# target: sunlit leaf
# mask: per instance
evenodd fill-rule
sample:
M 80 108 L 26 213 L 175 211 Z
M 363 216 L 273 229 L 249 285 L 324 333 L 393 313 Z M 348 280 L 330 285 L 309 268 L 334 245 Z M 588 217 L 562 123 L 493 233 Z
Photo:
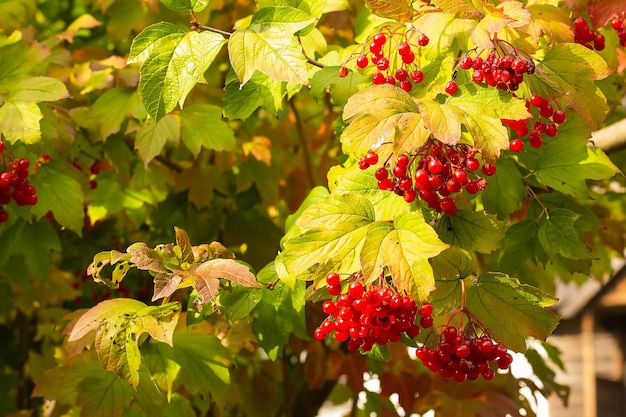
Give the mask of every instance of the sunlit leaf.
M 180 114 L 182 129 L 181 137 L 183 142 L 195 157 L 197 156 L 202 148 L 219 151 L 233 151 L 236 147 L 236 143 L 233 130 L 222 118 L 222 109 L 217 106 L 202 104 L 194 104 L 183 109 Z
M 148 27 L 134 39 L 129 56 L 128 63 L 143 62 L 140 71 L 141 75 L 139 89 L 144 104 L 150 116 L 157 121 L 174 109 L 177 104 L 182 106 L 191 89 L 198 83 L 206 82 L 204 74 L 215 58 L 226 41 L 222 35 L 210 31 L 198 32 L 193 31 L 185 32 L 177 26 L 171 23 L 161 22 Z
M 496 220 L 495 216 L 487 214 L 483 212 L 472 212 L 459 210 L 458 215 L 451 217 L 445 216 L 437 225 L 436 229 L 441 239 L 445 242 L 462 248 L 469 251 L 475 251 L 483 253 L 490 253 L 497 249 L 500 245 L 500 240 L 504 237 L 505 229 L 503 223 Z

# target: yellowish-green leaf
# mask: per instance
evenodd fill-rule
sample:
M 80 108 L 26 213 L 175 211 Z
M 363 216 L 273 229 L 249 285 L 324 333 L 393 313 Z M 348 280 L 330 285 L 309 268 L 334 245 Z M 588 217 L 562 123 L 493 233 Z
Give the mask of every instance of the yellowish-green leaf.
M 109 321 L 103 321 L 97 331 L 94 345 L 101 364 L 106 371 L 114 373 L 125 381 L 135 389 L 139 382 L 139 369 L 141 362 L 141 357 L 136 339 L 138 336 L 135 325 L 127 322 Z
M 11 143 L 19 141 L 29 144 L 37 143 L 41 138 L 40 121 L 43 117 L 41 111 L 36 103 L 29 103 L 6 101 L 0 108 L 0 131 L 7 139 Z
M 308 84 L 308 77 L 306 65 L 306 58 L 303 54 L 300 45 L 293 35 L 282 32 L 273 32 L 262 31 L 258 32 L 253 29 L 236 30 L 229 39 L 228 46 L 229 55 L 231 64 L 239 79 L 241 85 L 245 85 L 252 76 L 255 71 L 259 71 L 278 81 L 292 82 L 303 84 Z
M 449 104 L 440 104 L 436 102 L 424 100 L 420 102 L 420 110 L 422 114 L 424 125 L 433 135 L 438 140 L 446 144 L 453 145 L 458 143 L 461 137 L 461 124 L 463 119 L 463 115 L 457 107 Z
M 542 4 L 535 4 L 527 6 L 532 18 L 529 27 L 529 32 L 538 37 L 545 34 L 551 42 L 558 43 L 570 43 L 574 41 L 574 35 L 571 26 L 571 18 L 565 9 L 554 6 L 556 5 Z
M 284 34 L 287 33 L 292 34 L 310 25 L 314 20 L 309 13 L 290 5 L 280 6 L 276 5 L 262 8 L 253 15 L 251 21 L 249 28 L 259 33 L 264 32 L 275 32 Z
M 402 22 L 408 21 L 412 18 L 414 11 L 411 0 L 365 0 L 365 4 L 371 11 L 373 13 L 381 17 L 393 19 Z
M 427 142 L 430 132 L 425 128 L 417 105 L 410 95 L 400 88 L 386 84 L 369 87 L 352 96 L 348 101 L 344 109 L 343 118 L 351 124 L 342 133 L 341 138 L 344 152 L 358 158 L 365 154 L 370 149 L 379 149 L 379 155 L 382 160 L 393 151 L 397 154 L 417 149 Z M 383 145 L 388 142 L 393 143 L 393 146 Z
M 374 222 L 368 230 L 361 254 L 361 262 L 366 282 L 372 282 L 380 275 L 384 267 L 388 268 L 395 286 L 401 292 L 405 291 L 416 300 L 425 300 L 434 288 L 434 275 L 428 259 L 437 255 L 448 246 L 440 241 L 435 231 L 424 220 L 421 216 L 413 213 L 405 213 L 397 218 L 393 223 L 385 222 Z
M 176 120 L 173 116 L 167 115 L 156 123 L 152 122 L 148 122 L 139 129 L 136 134 L 135 144 L 135 148 L 138 152 L 146 167 L 152 159 L 160 154 L 168 140 L 178 142 L 180 134 L 180 128 Z

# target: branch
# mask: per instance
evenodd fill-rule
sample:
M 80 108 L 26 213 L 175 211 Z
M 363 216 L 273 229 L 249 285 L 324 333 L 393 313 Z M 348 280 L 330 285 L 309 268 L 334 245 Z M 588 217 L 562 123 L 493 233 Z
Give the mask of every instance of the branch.
M 615 152 L 626 148 L 626 119 L 622 119 L 622 120 L 598 130 L 592 133 L 592 136 L 590 142 L 605 152 Z

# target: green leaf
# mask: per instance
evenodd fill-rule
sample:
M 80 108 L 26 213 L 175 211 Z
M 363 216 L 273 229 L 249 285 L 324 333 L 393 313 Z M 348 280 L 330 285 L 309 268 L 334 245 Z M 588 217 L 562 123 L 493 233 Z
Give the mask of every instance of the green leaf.
M 397 154 L 408 152 L 421 147 L 428 140 L 430 133 L 423 125 L 423 120 L 415 102 L 408 93 L 397 87 L 386 84 L 371 86 L 357 93 L 350 98 L 344 108 L 343 119 L 351 124 L 342 132 L 341 139 L 344 152 L 349 154 L 356 159 L 367 153 L 369 149 L 379 150 L 379 157 L 384 160 L 392 151 Z M 387 146 L 381 147 L 385 142 L 394 142 L 392 147 Z
M 84 198 L 84 194 L 80 183 L 71 176 L 66 174 L 56 163 L 52 163 L 43 164 L 37 171 L 37 175 L 32 177 L 32 184 L 36 187 L 37 191 L 38 203 L 33 207 L 32 211 L 36 216 L 41 217 L 45 216 L 48 211 L 52 211 L 55 219 L 59 224 L 75 232 L 80 236 L 84 222 L 84 211 L 83 206 Z
M 311 85 L 310 94 L 318 101 L 320 101 L 325 90 L 328 89 L 334 103 L 339 106 L 345 105 L 349 98 L 371 83 L 371 76 L 363 75 L 355 71 L 349 71 L 348 75 L 342 78 L 338 76 L 339 67 L 333 66 L 328 66 L 316 72 L 311 79 Z
M 497 162 L 497 169 L 495 174 L 488 179 L 488 186 L 481 194 L 481 199 L 485 208 L 488 212 L 497 214 L 498 219 L 503 220 L 515 211 L 519 210 L 526 194 L 523 178 L 517 167 L 517 165 L 511 158 L 500 158 Z
M 99 133 L 102 140 L 120 131 L 123 123 L 127 119 L 129 115 L 137 113 L 137 108 L 141 105 L 139 96 L 135 90 L 113 87 L 99 97 L 88 112 L 86 124 L 93 124 Z
M 471 275 L 474 271 L 474 263 L 470 254 L 465 250 L 457 246 L 450 246 L 439 254 L 431 259 L 431 264 L 433 268 L 435 279 L 438 281 L 437 286 L 438 288 L 440 282 L 451 281 L 457 281 Z
M 478 278 L 476 283 L 467 290 L 466 306 L 482 323 L 488 329 L 493 332 L 506 347 L 518 352 L 524 352 L 526 348 L 525 338 L 529 336 L 544 340 L 552 333 L 559 321 L 559 317 L 553 312 L 545 307 L 551 306 L 558 300 L 535 288 L 527 285 L 521 285 L 518 280 L 499 274 L 484 274 Z
M 141 346 L 142 360 L 149 370 L 152 379 L 161 389 L 167 393 L 168 401 L 171 399 L 173 387 L 175 381 L 181 369 L 181 365 L 177 361 L 173 349 L 164 344 L 151 341 Z
M 490 215 L 483 212 L 472 212 L 463 210 L 459 210 L 456 216 L 451 217 L 445 216 L 438 223 L 436 229 L 440 237 L 443 241 L 452 245 L 458 246 L 468 251 L 474 251 L 482 253 L 491 253 L 500 247 L 500 241 L 504 237 L 505 229 L 503 223 L 496 220 L 495 215 Z
M 262 292 L 257 290 L 251 290 L 245 287 L 236 286 L 228 291 L 223 291 L 219 293 L 218 302 L 224 312 L 227 320 L 231 324 L 238 320 L 246 318 L 250 313 L 254 307 L 258 304 L 262 297 Z
M 78 394 L 76 404 L 81 407 L 81 415 L 93 417 L 120 417 L 124 411 L 131 403 L 133 391 L 129 385 L 113 373 L 102 373 L 102 374 L 85 378 L 78 386 Z
M 163 118 L 156 123 L 148 122 L 139 129 L 136 134 L 135 147 L 144 163 L 146 168 L 151 160 L 160 154 L 168 140 L 178 142 L 180 135 L 180 128 L 175 118 L 168 115 Z
M 306 327 L 304 309 L 304 292 L 305 282 L 297 281 L 292 289 L 282 281 L 279 281 L 273 289 L 262 288 L 263 297 L 251 313 L 253 318 L 252 331 L 256 337 L 260 346 L 273 361 L 282 356 L 283 351 L 292 333 L 301 338 L 308 338 Z
M 535 93 L 549 100 L 556 99 L 562 97 L 569 107 L 575 109 L 593 129 L 603 120 L 607 110 L 606 99 L 594 81 L 608 76 L 611 72 L 606 63 L 596 52 L 576 43 L 561 43 L 553 46 L 546 54 L 542 61 L 537 63 L 534 77 L 528 77 L 528 87 Z
M 577 232 L 574 224 L 581 216 L 567 209 L 551 209 L 549 212 L 549 217 L 544 217 L 540 223 L 538 231 L 538 238 L 547 255 L 553 259 L 558 255 L 567 258 L 577 260 L 591 259 L 592 255 L 590 249 L 585 242 Z
M 217 106 L 205 104 L 196 104 L 187 107 L 181 111 L 180 116 L 182 128 L 182 132 L 181 136 L 183 142 L 196 158 L 202 147 L 210 150 L 223 151 L 234 151 L 236 148 L 236 142 L 232 128 L 226 122 L 222 120 L 222 109 Z
M 538 239 L 538 230 L 539 226 L 537 222 L 529 219 L 525 219 L 510 226 L 507 231 L 503 241 L 504 245 L 504 251 L 500 260 L 500 264 L 503 271 L 510 273 L 514 273 L 520 270 L 528 260 L 536 262 L 537 254 L 538 250 L 541 246 Z
M 157 121 L 174 109 L 177 104 L 182 106 L 191 89 L 198 83 L 206 82 L 203 75 L 215 58 L 226 41 L 222 35 L 210 31 L 196 32 L 185 32 L 174 24 L 162 22 L 148 27 L 135 38 L 132 44 L 128 62 L 131 63 L 143 61 L 140 71 L 141 77 L 139 85 L 139 92 L 142 96 L 142 100 L 150 116 Z
M 137 312 L 136 316 L 133 320 L 137 327 L 135 330 L 136 334 L 148 333 L 153 339 L 171 346 L 173 344 L 172 337 L 180 316 L 181 306 L 177 301 L 155 306 L 149 306 Z
M 585 180 L 597 180 L 610 178 L 619 171 L 603 151 L 598 148 L 587 146 L 580 142 L 573 142 L 556 138 L 543 146 L 534 166 L 528 166 L 534 173 L 535 177 L 542 183 L 554 189 L 577 198 L 582 199 L 590 198 Z
M 8 251 L 12 254 L 23 254 L 26 264 L 36 277 L 41 278 L 45 278 L 50 267 L 52 256 L 52 251 L 62 251 L 61 242 L 57 233 L 49 221 L 42 221 L 30 223 L 20 220 L 7 232 L 15 236 L 12 247 L 7 247 L 5 238 L 0 239 L 3 250 Z
M 29 77 L 22 80 L 12 87 L 8 100 L 13 102 L 34 103 L 49 101 L 56 101 L 69 97 L 69 92 L 63 83 L 56 78 L 40 76 L 38 77 Z
M 283 99 L 287 93 L 286 84 L 276 80 L 260 72 L 255 72 L 251 77 L 247 83 L 242 86 L 235 77 L 227 83 L 224 93 L 224 116 L 230 119 L 247 119 L 258 107 L 262 107 L 264 111 L 271 115 L 276 116 L 283 107 Z
M 406 292 L 416 300 L 426 300 L 429 294 L 434 288 L 434 275 L 428 260 L 442 252 L 448 246 L 440 241 L 435 231 L 425 221 L 422 216 L 412 213 L 405 213 L 394 220 L 393 224 L 386 222 L 375 222 L 368 229 L 365 241 L 361 253 L 361 263 L 366 282 L 372 282 L 383 272 L 383 268 L 387 267 L 398 292 Z
M 224 404 L 230 382 L 230 374 L 228 366 L 231 360 L 230 352 L 220 341 L 216 336 L 188 331 L 178 331 L 174 333 L 173 346 L 176 360 L 181 367 L 180 374 L 186 376 L 188 390 L 205 394 L 210 394 L 212 400 L 219 404 Z
M 183 11 L 192 10 L 197 13 L 205 9 L 209 4 L 209 0 L 160 0 L 165 6 L 175 11 Z
M 231 64 L 239 79 L 241 85 L 245 85 L 251 78 L 255 71 L 259 71 L 278 81 L 293 82 L 305 85 L 309 83 L 306 65 L 306 59 L 296 38 L 284 32 L 266 31 L 257 32 L 254 28 L 235 31 L 229 38 L 228 49 Z M 301 26 L 294 26 L 293 31 L 297 30 Z

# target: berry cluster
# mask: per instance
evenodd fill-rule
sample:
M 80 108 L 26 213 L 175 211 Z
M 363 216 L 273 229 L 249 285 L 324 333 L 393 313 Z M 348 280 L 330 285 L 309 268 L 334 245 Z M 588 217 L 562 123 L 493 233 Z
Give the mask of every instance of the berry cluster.
M 480 169 L 485 176 L 491 176 L 495 173 L 496 167 L 493 163 L 482 163 L 476 157 L 477 151 L 467 144 L 445 145 L 436 140 L 426 144 L 413 154 L 403 154 L 397 157 L 389 170 L 387 162 L 375 171 L 379 189 L 391 191 L 404 197 L 406 202 L 411 203 L 418 197 L 429 205 L 431 209 L 452 216 L 456 215 L 457 209 L 454 199 L 450 196 L 465 189 L 469 194 L 475 194 L 487 186 L 487 180 L 474 172 Z M 373 151 L 369 151 L 359 162 L 360 169 L 365 169 L 378 162 L 378 155 Z
M 532 59 L 527 59 L 521 56 L 517 53 L 514 55 L 509 54 L 499 55 L 498 51 L 495 47 L 484 59 L 479 54 L 473 59 L 468 52 L 459 60 L 459 68 L 466 70 L 472 70 L 472 81 L 475 83 L 485 83 L 490 86 L 499 88 L 505 90 L 514 91 L 518 90 L 519 86 L 524 81 L 524 74 L 533 74 L 535 70 L 535 65 Z
M 409 33 L 403 33 L 389 32 L 389 37 L 385 33 L 379 32 L 366 42 L 363 49 L 356 59 L 356 66 L 361 69 L 364 69 L 371 65 L 375 67 L 375 71 L 372 75 L 372 84 L 385 84 L 400 85 L 398 86 L 409 93 L 412 89 L 414 84 L 418 84 L 422 82 L 424 78 L 424 74 L 415 63 L 416 57 L 413 47 L 409 42 Z M 430 39 L 424 34 L 417 35 L 417 42 L 419 46 L 426 46 Z M 339 77 L 347 77 L 349 70 L 344 64 L 339 71 Z M 398 56 L 395 62 L 392 60 L 393 48 L 397 53 Z M 401 62 L 400 66 L 395 65 L 396 61 Z M 385 54 L 385 46 L 387 45 L 387 54 Z M 369 42 L 369 46 L 366 51 L 365 47 Z
M 574 35 L 574 41 L 590 49 L 601 50 L 605 49 L 605 36 L 589 28 L 587 21 L 583 17 L 579 17 L 574 20 L 574 27 L 573 31 Z
M 328 335 L 334 332 L 334 338 L 341 343 L 347 341 L 347 348 L 351 351 L 357 351 L 360 347 L 363 352 L 370 351 L 375 343 L 385 345 L 389 342 L 399 342 L 403 333 L 412 338 L 416 337 L 421 330 L 415 322 L 418 311 L 420 315 L 420 325 L 425 328 L 431 327 L 433 323 L 432 315 L 432 306 L 425 302 L 419 309 L 415 301 L 408 296 L 401 295 L 385 285 L 365 287 L 359 280 L 351 282 L 347 293 L 342 294 L 339 274 L 332 272 L 326 276 L 329 295 L 340 296 L 334 301 L 327 301 L 323 303 L 322 309 L 328 316 L 314 332 L 314 337 L 318 340 L 323 340 Z
M 467 379 L 476 380 L 481 376 L 486 380 L 492 380 L 495 375 L 493 361 L 498 369 L 507 370 L 514 359 L 507 351 L 505 346 L 492 340 L 490 336 L 485 333 L 479 336 L 460 330 L 452 326 L 446 326 L 437 340 L 436 347 L 421 346 L 417 349 L 416 355 L 429 370 L 439 373 L 440 377 L 451 378 L 461 383 Z
M 626 29 L 624 26 L 624 21 L 621 17 L 617 17 L 611 21 L 611 28 L 615 30 L 619 38 L 619 42 L 621 46 L 626 47 Z M 623 16 L 624 12 L 622 12 Z
M 16 159 L 5 151 L 4 143 L 0 141 L 0 154 L 2 154 L 4 165 L 4 170 L 0 174 L 0 223 L 6 222 L 9 217 L 3 206 L 9 204 L 12 199 L 18 206 L 31 205 L 37 204 L 36 188 L 28 182 L 29 169 L 30 163 L 28 159 L 24 158 Z M 7 171 L 7 159 L 9 159 L 8 166 Z
M 566 119 L 566 113 L 560 109 L 555 110 L 553 106 L 544 98 L 534 93 L 527 103 L 527 107 L 530 111 L 532 107 L 537 108 L 538 113 L 541 118 L 533 122 L 533 118 L 518 120 L 511 120 L 503 119 L 503 121 L 508 127 L 516 132 L 519 137 L 510 141 L 510 149 L 515 152 L 520 152 L 524 147 L 524 142 L 523 138 L 528 135 L 528 140 L 531 147 L 538 148 L 542 146 L 543 142 L 542 135 L 544 134 L 549 137 L 553 137 L 557 135 L 558 131 L 558 125 L 564 123 Z M 529 129 L 529 125 L 532 125 L 532 130 Z

